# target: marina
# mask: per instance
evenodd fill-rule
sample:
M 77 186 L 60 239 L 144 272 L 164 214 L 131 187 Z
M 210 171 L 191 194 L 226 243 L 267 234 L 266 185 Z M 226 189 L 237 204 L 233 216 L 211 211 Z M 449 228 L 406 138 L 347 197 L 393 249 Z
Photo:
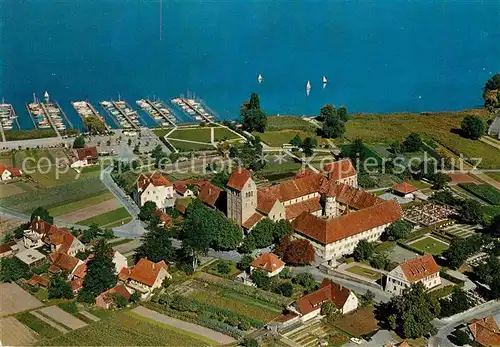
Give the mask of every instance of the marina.
M 198 121 L 204 121 L 208 123 L 213 123 L 216 116 L 217 115 L 210 113 L 214 111 L 211 111 L 202 101 L 198 101 L 194 98 L 185 98 L 181 95 L 180 97 L 172 99 L 171 102 L 179 107 L 184 113 Z
M 119 128 L 128 129 L 134 129 L 138 130 L 141 126 L 140 118 L 137 112 L 132 109 L 126 102 L 121 100 L 117 101 L 109 100 L 111 101 L 103 101 L 99 103 L 106 111 L 110 117 L 114 120 Z
M 19 129 L 19 125 L 18 123 L 16 114 L 12 105 L 10 104 L 6 104 L 3 99 L 0 105 L 0 132 L 2 137 L 2 141 L 6 142 L 4 131 L 8 130 L 12 130 L 14 126 L 14 121 L 17 125 L 18 130 Z
M 172 111 L 164 103 L 164 102 L 158 99 L 153 101 L 149 99 L 141 99 L 136 101 L 136 104 L 143 110 L 147 113 L 154 119 L 156 123 L 162 126 L 176 126 L 176 119 Z
M 76 102 L 71 102 L 72 105 L 75 110 L 82 120 L 85 126 L 86 120 L 90 117 L 94 117 L 101 121 L 104 125 L 104 126 L 108 132 L 110 129 L 109 125 L 106 122 L 103 116 L 100 115 L 90 102 L 86 101 L 74 101 Z
M 57 136 L 61 136 L 60 131 L 66 130 L 67 126 L 64 122 L 65 119 L 67 123 L 72 129 L 72 124 L 61 108 L 58 103 L 51 103 L 49 95 L 46 91 L 44 95 L 45 102 L 41 102 L 33 93 L 33 102 L 26 105 L 28 111 L 36 129 L 48 129 L 52 128 L 56 132 Z

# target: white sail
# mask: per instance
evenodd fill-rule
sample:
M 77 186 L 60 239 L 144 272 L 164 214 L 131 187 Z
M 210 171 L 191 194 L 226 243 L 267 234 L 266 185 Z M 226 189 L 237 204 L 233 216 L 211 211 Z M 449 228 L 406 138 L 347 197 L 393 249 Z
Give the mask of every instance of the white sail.
M 258 77 L 258 81 L 260 84 L 263 80 L 263 78 L 261 74 L 259 74 Z
M 325 85 L 327 82 L 327 78 L 324 76 L 323 75 L 322 81 Z
M 309 96 L 311 88 L 311 84 L 309 80 L 308 79 L 306 86 L 306 95 Z

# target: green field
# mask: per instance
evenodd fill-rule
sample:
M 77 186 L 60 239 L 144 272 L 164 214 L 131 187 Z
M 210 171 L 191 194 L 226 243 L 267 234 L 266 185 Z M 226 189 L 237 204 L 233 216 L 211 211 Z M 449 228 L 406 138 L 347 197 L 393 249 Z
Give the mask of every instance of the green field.
M 500 205 L 500 191 L 490 185 L 486 184 L 464 183 L 459 183 L 458 186 L 464 189 L 472 194 L 489 203 L 493 205 Z
M 485 174 L 497 181 L 500 182 L 500 172 L 488 172 Z
M 48 165 L 55 164 L 59 159 L 59 163 L 63 163 L 63 160 L 68 162 L 67 150 L 62 148 L 55 148 L 51 149 L 31 149 L 19 150 L 13 151 L 12 156 L 13 166 L 21 168 L 24 162 L 24 167 L 28 168 L 37 167 L 38 164 L 43 167 Z
M 174 128 L 155 128 L 157 129 L 153 129 L 153 133 L 157 135 L 158 137 L 162 138 Z
M 285 129 L 295 130 L 299 130 L 307 132 L 315 133 L 317 128 L 312 124 L 301 117 L 295 116 L 269 116 L 266 127 L 266 131 L 277 131 Z
M 500 206 L 482 206 L 483 214 L 484 218 L 486 223 L 491 223 L 494 217 L 500 215 Z
M 206 145 L 202 144 L 192 143 L 180 141 L 178 141 L 169 138 L 169 142 L 177 149 L 182 152 L 194 151 L 201 150 L 215 150 L 215 147 L 208 143 Z
M 465 115 L 474 114 L 486 120 L 489 116 L 487 111 L 482 109 L 477 109 L 457 112 L 444 112 L 425 114 L 395 113 L 396 114 L 357 114 L 352 116 L 350 120 L 346 123 L 346 137 L 351 141 L 359 137 L 364 141 L 368 143 L 390 143 L 395 140 L 403 140 L 410 132 L 416 132 L 434 140 L 456 154 L 462 154 L 466 157 L 474 157 L 484 158 L 480 166 L 484 168 L 495 168 L 500 167 L 500 156 L 494 154 L 495 149 L 489 145 L 479 141 L 470 140 L 462 137 L 457 133 L 456 129 L 459 129 L 462 120 Z
M 447 249 L 449 248 L 449 245 L 432 237 L 429 236 L 415 242 L 408 243 L 408 245 L 412 247 L 425 253 L 429 253 L 435 255 L 441 254 L 442 253 Z
M 240 138 L 240 136 L 239 136 L 229 129 L 221 127 L 217 127 L 219 128 L 214 128 L 214 141 L 231 140 Z
M 361 266 L 355 265 L 346 269 L 346 271 L 362 276 L 370 280 L 378 280 L 384 276 L 380 273 Z
M 263 133 L 254 133 L 254 135 L 260 136 L 261 140 L 265 143 L 272 147 L 280 147 L 284 144 L 289 143 L 296 135 L 300 136 L 302 140 L 308 137 L 312 137 L 317 139 L 318 145 L 323 144 L 326 140 L 320 138 L 320 137 L 316 136 L 314 132 L 305 132 L 301 130 L 282 130 L 280 131 L 266 131 Z
M 51 326 L 47 323 L 41 320 L 28 312 L 26 312 L 21 314 L 17 314 L 15 318 L 23 324 L 37 333 L 42 337 L 47 338 L 52 338 L 60 335 L 61 333 L 56 329 Z
M 87 225 L 96 224 L 101 227 L 112 227 L 117 225 L 115 224 L 121 225 L 120 221 L 131 220 L 128 218 L 131 218 L 129 214 L 125 208 L 123 207 L 95 216 L 78 222 L 77 224 L 83 225 Z
M 178 128 L 168 136 L 168 139 L 177 139 L 193 141 L 211 143 L 211 128 L 207 127 L 197 127 L 195 128 Z
M 94 196 L 74 202 L 55 207 L 49 209 L 49 213 L 54 217 L 78 210 L 86 207 L 94 205 L 99 203 L 113 198 L 115 196 L 110 192 L 106 192 L 99 195 Z
M 117 346 L 195 346 L 217 345 L 216 343 L 204 337 L 170 327 L 130 312 L 121 311 L 115 314 L 111 317 L 92 324 L 88 326 L 51 339 L 45 339 L 40 341 L 39 345 L 46 346 L 106 346 L 112 345 Z

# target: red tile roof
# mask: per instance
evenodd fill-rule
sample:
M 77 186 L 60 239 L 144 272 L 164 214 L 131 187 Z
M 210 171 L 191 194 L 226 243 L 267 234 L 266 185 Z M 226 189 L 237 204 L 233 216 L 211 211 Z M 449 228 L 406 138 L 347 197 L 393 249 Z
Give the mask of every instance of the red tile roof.
M 500 330 L 496 321 L 493 316 L 488 316 L 481 319 L 473 319 L 468 323 L 468 327 L 476 342 L 479 342 L 481 345 L 490 347 L 495 346 L 500 346 Z
M 307 212 L 300 214 L 297 218 L 293 220 L 292 225 L 295 231 L 315 240 L 324 245 L 338 241 L 385 224 L 388 224 L 400 219 L 402 216 L 402 210 L 396 201 L 385 201 L 379 204 L 335 218 L 327 219 L 315 216 Z
M 242 168 L 238 168 L 232 172 L 232 174 L 229 179 L 227 185 L 228 187 L 238 191 L 241 191 L 246 183 L 251 177 L 251 174 L 249 170 Z
M 98 158 L 98 152 L 96 147 L 88 147 L 86 148 L 80 148 L 74 149 L 75 157 L 79 160 L 84 160 L 88 159 L 95 160 Z
M 334 180 L 339 180 L 347 178 L 353 176 L 357 174 L 357 172 L 352 163 L 350 159 L 346 158 L 341 160 L 326 164 L 323 169 L 325 171 L 329 173 L 329 177 Z
M 144 190 L 147 188 L 150 183 L 154 186 L 172 186 L 172 183 L 165 178 L 162 174 L 156 171 L 154 173 L 148 174 L 141 173 L 138 177 L 135 184 L 139 189 Z
M 404 182 L 395 185 L 391 188 L 395 191 L 399 192 L 403 194 L 408 194 L 416 191 L 419 190 L 415 187 L 406 182 Z
M 405 276 L 411 284 L 412 283 L 418 281 L 432 274 L 440 272 L 440 267 L 435 261 L 431 254 L 426 254 L 426 255 L 418 257 L 400 264 L 402 270 Z
M 45 287 L 48 287 L 50 284 L 50 280 L 38 275 L 33 275 L 32 277 L 27 283 L 32 286 L 37 286 L 37 285 Z
M 78 258 L 73 257 L 61 252 L 58 252 L 50 254 L 50 258 L 51 258 L 53 264 L 52 265 L 64 271 L 72 272 L 78 264 L 79 260 Z
M 275 197 L 266 195 L 266 193 L 262 191 L 259 190 L 257 193 L 257 210 L 267 215 L 271 210 L 275 204 L 278 199 Z
M 84 262 L 83 264 L 78 265 L 73 274 L 74 276 L 82 279 L 86 276 L 87 266 Z
M 280 268 L 284 267 L 285 263 L 274 254 L 272 253 L 263 253 L 252 262 L 251 265 L 252 267 L 263 270 L 269 272 L 273 272 Z
M 197 198 L 201 201 L 210 206 L 215 207 L 215 205 L 221 194 L 223 190 L 220 188 L 210 183 L 205 183 L 201 188 L 198 194 Z
M 22 175 L 22 171 L 20 169 L 16 168 L 8 168 L 8 170 L 14 178 L 15 177 L 20 177 Z
M 199 188 L 203 186 L 205 184 L 209 182 L 205 180 L 193 179 L 187 179 L 189 180 L 176 181 L 174 184 L 174 189 L 181 194 L 184 194 L 190 185 L 195 186 Z
M 152 212 L 153 215 L 158 215 L 160 219 L 161 222 L 167 227 L 171 227 L 173 223 L 172 219 L 169 215 L 165 213 L 162 210 L 158 209 L 157 209 Z
M 130 268 L 125 267 L 120 270 L 118 277 L 120 281 L 125 281 L 129 278 L 131 270 Z
M 322 207 L 320 203 L 320 197 L 310 199 L 286 206 L 285 207 L 286 215 L 286 219 L 290 221 L 294 219 L 302 213 L 307 212 L 313 213 L 314 212 L 321 211 Z
M 264 216 L 259 213 L 255 213 L 249 217 L 246 221 L 242 223 L 242 226 L 246 229 L 250 229 L 261 220 Z
M 323 192 L 329 197 L 334 197 L 341 203 L 358 210 L 373 206 L 374 205 L 385 201 L 370 193 L 343 183 L 337 184 L 330 181 L 327 185 L 323 187 Z
M 313 193 L 320 192 L 322 184 L 326 178 L 321 174 L 309 174 L 304 176 L 283 182 L 277 185 L 265 188 L 259 190 L 259 193 L 264 195 L 269 200 L 278 200 L 283 202 L 304 196 Z
M 167 269 L 168 265 L 163 261 L 155 263 L 143 257 L 132 269 L 130 272 L 129 279 L 131 279 L 149 286 L 153 286 L 157 278 L 159 273 L 162 268 Z
M 70 284 L 73 291 L 73 292 L 77 292 L 81 289 L 82 289 L 84 280 L 80 279 L 75 279 L 71 281 Z
M 6 167 L 5 166 L 0 164 L 0 175 L 4 173 L 3 172 L 7 171 L 6 170 Z
M 98 295 L 103 297 L 106 296 L 110 294 L 118 294 L 124 297 L 128 302 L 129 298 L 130 300 L 131 294 L 127 289 L 125 285 L 121 284 L 120 284 Z
M 350 294 L 350 290 L 337 284 L 330 280 L 324 279 L 319 289 L 316 291 L 306 295 L 297 300 L 296 303 L 298 307 L 300 312 L 304 315 L 321 308 L 321 304 L 325 302 L 333 302 L 338 309 L 342 309 Z

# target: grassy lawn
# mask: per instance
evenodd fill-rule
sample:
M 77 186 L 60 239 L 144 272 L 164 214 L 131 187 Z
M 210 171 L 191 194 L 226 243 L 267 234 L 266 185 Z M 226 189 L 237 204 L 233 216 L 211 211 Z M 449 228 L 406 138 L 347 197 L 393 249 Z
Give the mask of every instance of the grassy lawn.
M 206 270 L 207 272 L 212 274 L 218 276 L 226 278 L 230 278 L 240 272 L 237 268 L 235 263 L 234 263 L 230 261 L 218 260 L 210 264 Z M 219 272 L 218 267 L 220 263 L 227 263 L 230 269 L 229 273 L 223 273 Z
M 290 130 L 268 131 L 267 130 L 263 133 L 254 133 L 254 135 L 260 136 L 261 140 L 267 144 L 272 147 L 280 147 L 284 144 L 289 143 L 297 134 L 303 139 L 307 137 L 314 137 L 318 140 L 318 145 L 326 140 L 320 138 L 315 135 L 315 132 L 307 132 L 300 130 Z
M 156 128 L 158 129 L 153 129 L 153 133 L 157 135 L 158 137 L 162 138 L 173 129 L 171 128 Z
M 74 202 L 55 207 L 50 209 L 49 212 L 54 217 L 78 210 L 86 207 L 94 205 L 99 203 L 113 198 L 115 196 L 111 192 L 107 192 L 102 194 L 84 199 Z
M 214 128 L 214 141 L 228 140 L 241 138 L 239 136 L 229 129 L 220 127 L 218 128 Z
M 300 130 L 315 133 L 316 127 L 301 117 L 295 116 L 272 116 L 268 118 L 266 127 L 266 131 L 277 131 L 285 129 L 296 130 Z
M 379 280 L 383 275 L 375 271 L 363 267 L 361 266 L 355 265 L 346 269 L 346 271 L 362 276 L 371 280 Z
M 497 181 L 500 182 L 500 172 L 488 172 L 485 174 Z
M 495 216 L 500 215 L 500 206 L 483 206 L 482 208 L 484 217 L 487 223 L 491 223 L 491 222 Z
M 445 243 L 429 236 L 417 241 L 409 243 L 412 247 L 422 251 L 422 252 L 429 253 L 435 255 L 441 254 L 443 252 L 450 247 L 449 246 L 449 245 Z
M 409 179 L 408 183 L 415 187 L 419 189 L 422 189 L 429 188 L 431 185 L 427 183 L 420 180 L 412 180 L 414 179 L 410 180 Z
M 232 311 L 232 312 L 263 321 L 264 322 L 268 322 L 277 316 L 278 316 L 281 311 L 276 312 L 276 311 L 270 309 L 269 304 L 260 302 L 250 297 L 236 293 L 227 292 L 223 290 L 218 292 L 216 288 L 210 287 L 210 289 L 214 289 L 215 291 L 200 290 L 190 295 L 190 297 L 203 303 L 215 306 Z
M 23 162 L 25 162 L 25 167 L 29 168 L 33 168 L 37 166 L 37 162 L 41 166 L 45 166 L 53 164 L 59 159 L 59 163 L 62 163 L 62 160 L 68 159 L 65 149 L 61 148 L 54 148 L 52 149 L 35 149 L 17 150 L 13 152 L 12 158 L 13 166 L 19 168 L 23 167 Z
M 117 209 L 95 216 L 78 222 L 77 224 L 86 225 L 90 225 L 94 223 L 98 224 L 100 226 L 106 226 L 108 225 L 124 219 L 130 217 L 127 210 L 123 207 Z
M 352 116 L 350 121 L 346 125 L 347 130 L 346 136 L 349 140 L 353 140 L 358 137 L 369 143 L 389 143 L 395 140 L 403 140 L 409 133 L 414 132 L 424 134 L 445 147 L 457 154 L 461 153 L 466 157 L 479 157 L 484 159 L 480 167 L 489 168 L 493 168 L 500 167 L 500 156 L 495 156 L 492 149 L 489 145 L 479 141 L 474 141 L 462 137 L 454 130 L 460 128 L 460 124 L 464 116 L 470 114 L 476 115 L 486 120 L 489 117 L 487 111 L 480 109 L 456 112 L 444 112 L 425 114 L 395 113 L 396 114 L 359 114 Z
M 26 313 L 19 314 L 15 316 L 17 320 L 40 335 L 41 337 L 50 339 L 61 335 L 59 331 L 43 321 L 28 312 L 24 312 Z
M 211 143 L 211 132 L 209 127 L 197 127 L 195 128 L 178 128 L 168 136 L 168 139 L 177 139 L 193 141 Z
M 33 295 L 39 300 L 42 301 L 48 300 L 48 293 L 47 289 L 41 288 Z
M 69 332 L 56 338 L 40 341 L 40 345 L 53 346 L 92 346 L 106 346 L 110 344 L 120 346 L 195 346 L 217 345 L 214 342 L 204 337 L 168 326 L 143 317 L 130 312 L 121 311 L 108 318 L 95 323 L 83 328 Z
M 169 142 L 178 150 L 182 152 L 194 151 L 201 150 L 213 150 L 216 148 L 215 147 L 208 143 L 206 145 L 202 144 L 192 143 L 180 141 L 178 141 L 169 138 Z

